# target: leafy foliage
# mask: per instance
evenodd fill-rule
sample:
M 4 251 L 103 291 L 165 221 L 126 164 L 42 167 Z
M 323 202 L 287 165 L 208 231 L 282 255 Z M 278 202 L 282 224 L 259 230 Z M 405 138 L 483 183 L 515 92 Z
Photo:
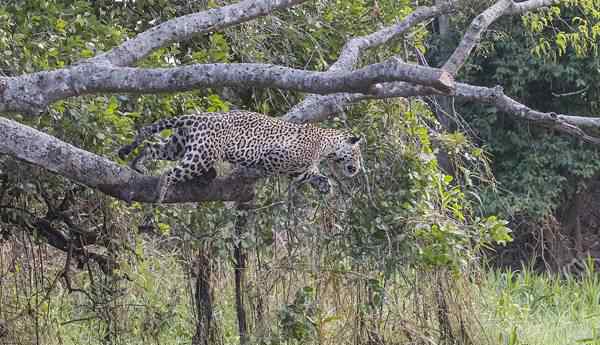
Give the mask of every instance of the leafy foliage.
M 555 7 L 543 12 L 525 16 L 523 23 L 530 30 L 524 31 L 519 27 L 518 19 L 509 19 L 501 21 L 498 29 L 487 35 L 490 40 L 479 52 L 466 68 L 465 77 L 471 82 L 488 86 L 503 85 L 506 93 L 535 109 L 584 115 L 597 113 L 600 109 L 597 101 L 600 90 L 597 85 L 600 74 L 597 46 L 594 33 L 598 26 L 597 5 L 590 2 L 570 2 L 572 6 L 566 8 L 567 13 L 562 13 Z M 500 187 L 500 193 L 492 189 L 483 194 L 484 204 L 489 213 L 499 213 L 509 216 L 524 216 L 533 220 L 540 220 L 553 214 L 565 201 L 569 200 L 575 191 L 577 182 L 591 179 L 600 169 L 597 149 L 568 138 L 556 136 L 550 131 L 537 128 L 498 112 L 495 108 L 468 104 L 464 115 L 479 139 L 485 144 L 493 158 L 493 170 Z M 585 16 L 586 21 L 582 22 L 578 16 Z M 544 43 L 555 41 L 555 45 Z M 574 23 L 582 24 L 577 26 L 569 25 Z

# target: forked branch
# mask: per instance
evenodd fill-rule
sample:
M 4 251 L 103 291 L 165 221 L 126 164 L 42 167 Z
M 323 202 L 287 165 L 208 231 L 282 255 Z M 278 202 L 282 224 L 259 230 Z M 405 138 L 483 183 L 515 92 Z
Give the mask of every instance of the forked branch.
M 482 33 L 486 31 L 491 24 L 504 15 L 515 14 L 519 14 L 536 9 L 558 3 L 560 0 L 531 0 L 517 3 L 513 0 L 499 0 L 498 2 L 484 11 L 475 18 L 470 25 L 459 44 L 451 56 L 446 62 L 442 68 L 455 76 L 472 52 L 475 47 L 480 43 Z

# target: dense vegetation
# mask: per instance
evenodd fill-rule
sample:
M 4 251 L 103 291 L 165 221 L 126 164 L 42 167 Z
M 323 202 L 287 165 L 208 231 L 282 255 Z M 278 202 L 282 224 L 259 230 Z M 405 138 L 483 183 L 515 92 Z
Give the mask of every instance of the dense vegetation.
M 493 107 L 483 107 L 471 104 L 464 106 L 461 114 L 479 143 L 483 144 L 493 159 L 491 165 L 499 188 L 486 188 L 481 195 L 486 213 L 499 214 L 511 221 L 515 236 L 515 242 L 502 253 L 501 262 L 518 268 L 523 261 L 534 260 L 536 269 L 560 270 L 564 268 L 578 270 L 582 269 L 587 255 L 597 256 L 598 250 L 595 243 L 598 235 L 595 206 L 598 202 L 596 180 L 600 167 L 597 147 L 566 137 L 556 136 L 554 132 L 538 128 L 500 113 Z M 600 109 L 598 101 L 600 90 L 597 81 L 600 76 L 597 42 L 600 35 L 597 9 L 583 6 L 578 7 L 566 6 L 560 11 L 552 11 L 541 19 L 534 16 L 524 17 L 522 25 L 519 18 L 507 18 L 499 22 L 497 30 L 489 34 L 489 40 L 484 43 L 464 72 L 466 79 L 480 85 L 503 85 L 507 92 L 535 108 L 562 113 L 597 114 Z M 570 27 L 574 33 L 567 33 Z
M 249 203 L 217 202 L 155 207 L 135 202 L 130 205 L 6 154 L 0 157 L 0 343 L 33 344 L 185 344 L 340 344 L 452 343 L 461 344 L 553 344 L 598 342 L 598 275 L 585 257 L 594 247 L 544 249 L 563 238 L 581 243 L 572 224 L 590 224 L 584 235 L 591 240 L 596 231 L 576 197 L 593 184 L 599 165 L 596 148 L 498 113 L 495 108 L 456 103 L 454 128 L 444 128 L 427 98 L 373 100 L 352 106 L 319 126 L 348 128 L 367 139 L 362 151 L 366 170 L 353 180 L 337 180 L 335 194 L 325 197 L 306 187 L 288 200 L 286 177 L 272 177 L 258 182 L 256 199 Z M 566 1 L 561 8 L 497 22 L 461 75 L 479 85 L 504 85 L 506 93 L 539 110 L 597 115 L 599 9 L 594 1 Z M 406 16 L 415 10 L 415 1 L 356 0 L 312 2 L 157 50 L 137 65 L 147 67 L 168 67 L 194 63 L 261 62 L 322 71 L 334 63 L 348 38 L 365 35 Z M 65 67 L 90 57 L 171 18 L 224 5 L 222 1 L 153 0 L 121 1 L 17 0 L 0 4 L 0 70 L 5 77 Z M 221 87 L 169 94 L 108 94 L 55 101 L 41 117 L 1 114 L 117 162 L 116 150 L 131 139 L 136 129 L 155 120 L 196 111 L 222 111 L 239 108 L 280 116 L 303 98 L 302 94 L 271 89 Z M 394 44 L 365 52 L 361 65 L 396 56 L 416 62 L 415 49 L 424 52 L 432 65 L 444 59 L 474 15 L 491 2 L 468 2 L 452 19 L 452 35 L 438 35 L 436 22 L 419 24 Z M 486 270 L 487 257 L 512 240 L 509 222 L 518 243 L 509 248 L 510 264 L 519 265 L 547 252 L 553 256 L 548 275 Z M 568 276 L 564 281 L 553 275 L 574 259 L 585 271 L 584 277 Z M 540 334 L 556 322 L 574 325 L 562 333 Z M 452 169 L 443 171 L 437 159 L 446 154 Z M 555 242 L 534 237 L 548 228 Z M 541 250 L 526 251 L 529 245 L 542 246 Z M 546 261 L 540 259 L 534 266 L 538 271 Z M 154 164 L 155 174 L 167 165 Z M 231 170 L 222 164 L 220 175 Z M 553 97 L 577 90 L 572 96 Z

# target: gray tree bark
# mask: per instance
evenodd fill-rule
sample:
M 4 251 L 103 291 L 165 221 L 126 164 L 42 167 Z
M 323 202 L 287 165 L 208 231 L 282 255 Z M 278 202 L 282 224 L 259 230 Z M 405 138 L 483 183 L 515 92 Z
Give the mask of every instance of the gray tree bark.
M 435 88 L 446 93 L 452 92 L 454 88 L 454 78 L 448 73 L 440 69 L 402 63 L 393 60 L 370 65 L 355 71 L 316 72 L 266 64 L 213 64 L 191 65 L 169 68 L 142 68 L 120 67 L 86 63 L 73 67 L 46 72 L 40 72 L 20 77 L 0 78 L 0 112 L 22 112 L 31 116 L 38 116 L 54 101 L 82 95 L 104 92 L 139 93 L 152 93 L 185 91 L 210 87 L 233 86 L 265 88 L 275 88 L 325 94 L 344 91 L 357 92 L 368 94 L 375 92 L 377 83 L 396 81 L 406 81 Z

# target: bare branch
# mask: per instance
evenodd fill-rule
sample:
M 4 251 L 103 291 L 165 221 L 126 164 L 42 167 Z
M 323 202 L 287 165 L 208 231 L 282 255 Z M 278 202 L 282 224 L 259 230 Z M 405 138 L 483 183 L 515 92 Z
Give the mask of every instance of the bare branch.
M 556 114 L 558 119 L 567 123 L 574 126 L 592 128 L 597 130 L 600 129 L 600 117 L 594 117 L 590 115 L 589 117 L 560 114 Z
M 486 103 L 493 105 L 501 111 L 505 113 L 510 114 L 522 119 L 531 121 L 537 125 L 543 126 L 552 129 L 583 139 L 585 141 L 596 144 L 600 144 L 600 138 L 593 137 L 587 134 L 577 126 L 595 126 L 597 129 L 600 124 L 600 118 L 588 118 L 558 114 L 552 112 L 546 113 L 534 110 L 505 95 L 501 87 L 489 88 L 469 85 L 461 83 L 457 83 L 457 87 L 456 96 L 463 99 Z
M 497 3 L 487 9 L 476 17 L 472 22 L 467 30 L 458 46 L 442 68 L 443 69 L 454 75 L 459 71 L 473 50 L 480 42 L 482 33 L 494 22 L 503 15 L 508 14 L 518 14 L 552 4 L 558 3 L 558 0 L 533 0 L 517 3 L 512 0 L 499 0 Z
M 329 71 L 337 71 L 353 69 L 359 58 L 361 53 L 366 49 L 371 49 L 394 41 L 402 36 L 405 32 L 419 23 L 441 14 L 453 11 L 458 1 L 452 0 L 439 5 L 427 7 L 420 7 L 396 24 L 387 27 L 365 36 L 350 39 L 345 45 L 337 60 L 329 69 Z
M 131 169 L 119 165 L 105 158 L 73 146 L 47 134 L 5 118 L 0 117 L 0 131 L 3 135 L 0 141 L 0 153 L 7 154 L 22 160 L 36 165 L 114 197 L 126 201 L 154 202 L 156 198 L 156 187 L 158 183 L 158 177 L 144 176 Z M 164 202 L 168 203 L 179 202 L 189 202 L 223 200 L 248 200 L 252 198 L 252 190 L 245 184 L 255 179 L 230 176 L 216 179 L 209 186 L 204 186 L 196 181 L 191 181 L 173 186 L 167 195 Z
M 452 0 L 445 3 L 434 6 L 426 7 L 419 7 L 412 13 L 396 24 L 384 28 L 380 30 L 365 36 L 353 38 L 346 43 L 338 59 L 329 69 L 329 71 L 340 71 L 353 69 L 357 62 L 362 52 L 366 49 L 374 48 L 391 42 L 399 38 L 409 29 L 421 22 L 441 14 L 453 11 L 458 1 Z M 307 96 L 303 101 L 292 108 L 284 117 L 285 120 L 296 122 L 312 122 L 324 120 L 329 114 L 336 113 L 346 104 L 351 103 L 351 101 L 343 101 L 347 98 L 352 99 L 352 94 L 337 94 L 327 96 L 311 95 Z
M 183 91 L 201 88 L 220 86 L 244 86 L 262 88 L 273 87 L 277 88 L 323 94 L 344 91 L 370 93 L 376 83 L 394 81 L 407 81 L 435 87 L 446 92 L 452 91 L 454 86 L 453 76 L 442 70 L 428 67 L 405 64 L 392 60 L 386 62 L 370 65 L 352 72 L 319 72 L 300 70 L 270 64 L 206 64 L 167 68 L 148 69 L 90 64 L 84 64 L 70 68 L 15 77 L 0 79 L 0 112 L 19 111 L 32 115 L 38 115 L 53 101 L 70 97 L 101 92 L 119 92 L 150 93 Z
M 188 41 L 193 35 L 215 31 L 262 16 L 267 15 L 278 9 L 288 8 L 307 0 L 247 0 L 236 4 L 187 15 L 170 20 L 152 28 L 123 43 L 110 51 L 88 60 L 85 62 L 93 63 L 108 64 L 116 66 L 129 66 L 146 56 L 154 50 L 168 45 L 174 42 Z
M 519 14 L 523 13 L 544 7 L 559 4 L 561 0 L 527 0 L 529 1 L 517 2 L 513 1 L 512 5 L 507 14 Z
M 349 93 L 338 93 L 325 96 L 311 97 L 310 99 L 303 101 L 300 105 L 295 107 L 282 118 L 295 122 L 318 122 L 323 121 L 335 114 L 339 113 L 344 106 L 366 100 L 417 96 L 432 95 L 446 95 L 435 88 L 420 86 L 403 82 L 396 82 L 394 83 L 387 83 L 377 84 L 371 94 Z
M 108 256 L 86 250 L 85 248 L 79 247 L 74 248 L 72 244 L 72 240 L 60 231 L 55 228 L 51 222 L 44 218 L 36 218 L 32 222 L 31 227 L 37 231 L 37 233 L 45 238 L 51 246 L 65 252 L 74 254 L 81 259 L 86 258 L 94 260 L 106 274 L 117 267 L 117 263 L 113 259 Z
M 501 0 L 477 16 L 472 22 L 470 26 L 464 35 L 460 43 L 451 56 L 444 65 L 442 69 L 446 70 L 455 75 L 465 62 L 467 58 L 475 47 L 479 44 L 481 38 L 481 34 L 497 19 L 503 15 L 510 7 L 512 3 L 512 0 Z
M 114 260 L 104 255 L 86 251 L 82 246 L 72 247 L 73 239 L 68 237 L 61 231 L 56 228 L 53 223 L 53 219 L 47 217 L 43 218 L 37 216 L 33 213 L 26 210 L 7 205 L 0 205 L 0 208 L 21 211 L 14 217 L 6 217 L 7 222 L 13 224 L 19 228 L 26 228 L 37 232 L 37 234 L 45 238 L 50 245 L 62 251 L 71 253 L 74 251 L 76 255 L 80 258 L 84 257 L 89 258 L 97 262 L 102 269 L 107 272 L 117 266 Z
M 463 83 L 456 83 L 456 91 L 453 96 L 465 100 L 493 105 L 503 112 L 521 119 L 531 121 L 537 125 L 553 129 L 595 144 L 600 144 L 600 139 L 590 136 L 578 127 L 587 127 L 600 129 L 600 117 L 592 117 L 573 116 L 561 114 L 539 112 L 528 107 L 505 95 L 501 87 L 491 88 L 471 85 Z M 368 95 L 362 94 L 335 94 L 327 97 L 330 102 L 320 106 L 321 111 L 318 115 L 308 115 L 302 118 L 312 121 L 320 121 L 335 113 L 339 112 L 338 102 L 353 103 L 365 100 L 417 96 L 441 95 L 440 91 L 432 88 L 413 85 L 401 82 L 387 83 L 379 85 L 378 91 Z

